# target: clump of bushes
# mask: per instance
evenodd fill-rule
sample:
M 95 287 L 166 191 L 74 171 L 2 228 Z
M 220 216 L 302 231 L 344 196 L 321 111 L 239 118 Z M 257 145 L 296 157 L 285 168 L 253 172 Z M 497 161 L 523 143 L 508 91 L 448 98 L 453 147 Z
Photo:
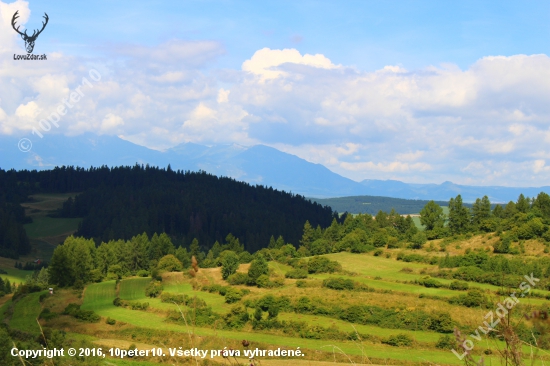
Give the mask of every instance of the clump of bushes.
M 149 297 L 154 298 L 158 296 L 162 293 L 163 287 L 162 283 L 159 281 L 151 281 L 147 286 L 145 290 L 145 295 Z
M 135 301 L 131 301 L 123 300 L 118 297 L 113 300 L 113 305 L 120 307 L 129 308 L 133 310 L 146 310 L 150 307 L 148 302 L 143 302 L 143 303 Z
M 135 274 L 139 277 L 148 277 L 149 275 L 149 271 L 145 270 L 140 270 Z
M 452 304 L 460 305 L 468 307 L 475 307 L 488 308 L 492 305 L 489 300 L 485 294 L 479 289 L 475 288 L 468 291 L 467 294 L 458 296 L 457 297 L 453 297 L 448 300 L 449 303 Z
M 160 296 L 161 302 L 166 303 L 175 303 L 179 305 L 183 305 L 191 307 L 206 307 L 207 305 L 205 301 L 195 296 L 191 297 L 185 294 L 175 294 L 168 292 L 163 292 Z
M 455 338 L 449 335 L 442 335 L 438 340 L 436 344 L 436 348 L 450 350 L 456 347 L 456 342 Z
M 351 279 L 337 278 L 328 278 L 324 280 L 323 281 L 323 287 L 324 287 L 336 290 L 354 290 L 355 286 L 354 281 L 350 280 Z
M 91 310 L 81 310 L 79 305 L 74 303 L 70 303 L 64 310 L 63 314 L 72 316 L 78 319 L 83 321 L 92 323 L 99 322 L 100 316 Z
M 227 277 L 227 282 L 232 285 L 244 285 L 248 283 L 248 275 L 245 273 L 238 272 L 231 275 Z
M 296 279 L 304 279 L 308 277 L 308 273 L 307 270 L 301 269 L 293 269 L 285 274 L 286 279 L 287 278 Z
M 408 347 L 412 346 L 413 342 L 413 340 L 409 335 L 405 334 L 396 334 L 398 335 L 393 335 L 384 340 L 382 340 L 382 343 L 397 347 Z
M 415 284 L 416 283 L 425 287 L 430 288 L 439 288 L 444 287 L 444 284 L 437 280 L 428 276 L 426 276 L 418 280 L 415 280 Z
M 54 318 L 57 317 L 58 314 L 54 312 L 50 312 L 52 311 L 48 308 L 44 308 L 40 314 L 39 317 L 40 319 L 49 320 Z
M 450 283 L 449 287 L 452 290 L 467 290 L 469 287 L 468 283 L 464 281 L 460 281 L 456 280 Z

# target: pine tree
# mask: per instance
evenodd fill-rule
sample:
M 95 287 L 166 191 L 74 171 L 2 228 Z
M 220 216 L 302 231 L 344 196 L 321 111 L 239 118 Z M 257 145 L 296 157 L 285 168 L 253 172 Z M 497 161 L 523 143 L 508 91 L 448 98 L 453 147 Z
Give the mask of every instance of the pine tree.
M 519 194 L 521 195 L 519 196 L 516 204 L 516 208 L 519 212 L 526 213 L 530 207 L 530 202 L 529 198 L 526 198 L 523 194 Z
M 442 209 L 435 201 L 431 200 L 424 207 L 420 212 L 420 221 L 422 225 L 424 225 L 426 230 L 433 230 L 437 228 L 443 228 L 445 220 L 445 216 Z
M 13 290 L 10 282 L 9 279 L 6 279 L 5 282 L 5 293 L 8 294 L 12 293 Z
M 460 234 L 465 232 L 468 230 L 470 223 L 470 217 L 468 208 L 464 206 L 462 200 L 461 195 L 459 195 L 454 199 L 450 198 L 449 205 L 449 228 L 453 234 Z
M 195 257 L 196 259 L 199 258 L 200 254 L 200 248 L 198 240 L 195 238 L 194 238 L 190 246 L 190 255 Z
M 310 248 L 311 244 L 314 240 L 314 231 L 308 219 L 304 225 L 304 226 L 302 238 L 300 241 L 301 245 L 308 249 Z

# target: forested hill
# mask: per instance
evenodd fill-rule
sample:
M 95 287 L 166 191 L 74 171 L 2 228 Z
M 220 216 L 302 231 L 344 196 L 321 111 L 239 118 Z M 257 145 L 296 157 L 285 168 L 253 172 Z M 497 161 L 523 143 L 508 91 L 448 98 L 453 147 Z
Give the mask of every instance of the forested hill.
M 59 215 L 63 217 L 82 217 L 83 221 L 76 235 L 103 241 L 127 239 L 144 232 L 150 235 L 164 232 L 171 236 L 174 242 L 187 245 L 196 237 L 206 250 L 216 241 L 222 242 L 229 233 L 237 237 L 247 250 L 252 252 L 268 245 L 271 236 L 282 236 L 288 242 L 298 245 L 304 223 L 307 219 L 313 226 L 329 227 L 334 215 L 331 209 L 312 202 L 299 195 L 295 195 L 260 186 L 253 186 L 227 178 L 221 178 L 202 172 L 184 172 L 137 165 L 133 167 L 99 168 L 88 169 L 65 167 L 44 171 L 32 171 L 8 172 L 26 194 L 39 192 L 48 193 L 81 192 L 74 200 L 70 199 L 65 203 Z
M 380 211 L 389 212 L 394 209 L 401 214 L 418 214 L 429 201 L 427 200 L 416 200 L 397 198 L 373 196 L 368 196 L 354 196 L 322 199 L 314 198 L 310 199 L 320 204 L 329 206 L 334 210 L 342 213 L 347 212 L 354 214 L 365 213 L 372 215 L 376 215 Z M 438 205 L 445 206 L 449 203 L 445 201 L 435 201 Z M 472 205 L 464 204 L 467 208 Z

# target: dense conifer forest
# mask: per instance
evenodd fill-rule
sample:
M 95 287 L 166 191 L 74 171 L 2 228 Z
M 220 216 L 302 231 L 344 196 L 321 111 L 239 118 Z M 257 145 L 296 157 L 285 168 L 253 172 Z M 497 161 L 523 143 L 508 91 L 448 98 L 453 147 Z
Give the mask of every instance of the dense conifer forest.
M 282 236 L 288 241 L 297 244 L 302 234 L 303 223 L 308 219 L 313 225 L 328 226 L 336 215 L 330 208 L 313 203 L 301 196 L 279 191 L 261 186 L 253 186 L 227 178 L 221 178 L 202 172 L 173 171 L 170 167 L 164 169 L 138 165 L 131 167 L 105 167 L 88 169 L 69 167 L 62 167 L 46 171 L 0 171 L 0 185 L 3 189 L 0 198 L 0 227 L 5 228 L 0 239 L 1 255 L 11 257 L 28 253 L 28 240 L 22 227 L 26 219 L 20 203 L 29 199 L 29 195 L 36 193 L 56 193 L 79 192 L 75 199 L 69 198 L 60 211 L 54 214 L 60 217 L 79 217 L 84 218 L 76 235 L 94 239 L 97 243 L 117 239 L 129 239 L 139 234 L 167 233 L 176 244 L 187 246 L 196 238 L 206 251 L 217 241 L 222 242 L 230 232 L 241 241 L 247 251 L 253 252 L 268 245 L 271 235 Z

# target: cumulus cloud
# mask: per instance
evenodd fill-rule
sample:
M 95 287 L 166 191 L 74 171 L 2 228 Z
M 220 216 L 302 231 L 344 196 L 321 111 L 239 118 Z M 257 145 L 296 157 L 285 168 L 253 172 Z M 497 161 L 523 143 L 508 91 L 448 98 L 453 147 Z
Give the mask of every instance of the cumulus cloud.
M 264 48 L 255 52 L 251 59 L 244 62 L 242 66 L 243 70 L 260 76 L 263 80 L 276 78 L 280 76 L 289 75 L 283 71 L 277 69 L 277 66 L 285 64 L 294 64 L 311 66 L 316 68 L 331 69 L 338 68 L 328 58 L 321 54 L 311 55 L 309 54 L 301 55 L 298 50 L 294 49 L 273 50 L 268 48 Z
M 243 61 L 240 70 L 217 70 L 213 65 L 225 52 L 223 45 L 214 41 L 188 41 L 175 39 L 154 46 L 134 45 L 108 45 L 93 59 L 55 53 L 48 56 L 48 62 L 25 63 L 10 60 L 10 54 L 23 52 L 22 44 L 11 28 L 11 16 L 18 8 L 23 25 L 30 15 L 27 2 L 0 5 L 0 133 L 23 135 L 38 127 L 38 121 L 49 116 L 82 82 L 92 67 L 100 72 L 102 79 L 82 88 L 83 96 L 49 133 L 79 134 L 85 132 L 115 134 L 148 147 L 162 149 L 184 142 L 205 143 L 267 144 L 314 162 L 323 164 L 338 173 L 354 179 L 397 179 L 415 182 L 441 182 L 446 180 L 471 184 L 542 185 L 550 180 L 550 168 L 545 164 L 550 155 L 547 149 L 550 136 L 550 58 L 546 55 L 489 56 L 480 59 L 465 71 L 451 64 L 428 66 L 419 70 L 408 70 L 398 65 L 389 65 L 379 70 L 359 70 L 354 67 L 336 64 L 323 54 L 304 54 L 296 49 L 260 49 Z

